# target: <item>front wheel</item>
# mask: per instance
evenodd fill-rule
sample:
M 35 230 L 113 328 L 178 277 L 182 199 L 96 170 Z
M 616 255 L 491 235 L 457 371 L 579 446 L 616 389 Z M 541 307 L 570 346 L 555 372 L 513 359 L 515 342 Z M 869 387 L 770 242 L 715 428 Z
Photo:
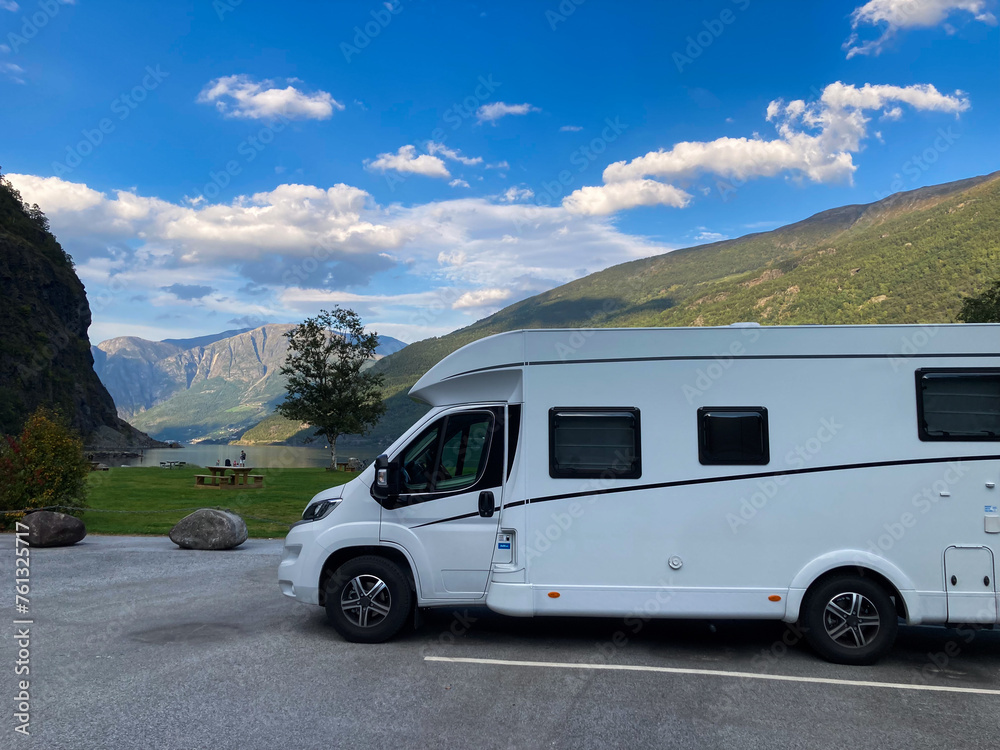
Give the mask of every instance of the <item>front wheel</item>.
M 808 593 L 803 605 L 802 619 L 806 638 L 814 650 L 823 658 L 835 663 L 854 665 L 872 665 L 892 648 L 898 629 L 897 610 L 890 597 L 882 587 L 869 579 L 857 577 L 840 577 L 822 583 Z
M 399 632 L 405 624 L 413 606 L 413 596 L 407 577 L 397 565 L 387 559 L 376 556 L 362 556 L 346 562 L 333 574 L 326 587 L 326 612 L 331 624 L 347 641 L 361 643 L 379 643 L 389 640 Z

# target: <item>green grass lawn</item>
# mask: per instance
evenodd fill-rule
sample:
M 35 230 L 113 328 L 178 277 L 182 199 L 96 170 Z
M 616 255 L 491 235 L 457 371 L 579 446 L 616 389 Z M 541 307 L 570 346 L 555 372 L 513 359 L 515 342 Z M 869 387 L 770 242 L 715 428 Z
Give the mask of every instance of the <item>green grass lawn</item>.
M 216 507 L 231 510 L 244 518 L 251 537 L 277 538 L 285 535 L 289 524 L 299 520 L 308 500 L 323 489 L 347 482 L 358 474 L 314 468 L 272 469 L 255 469 L 254 474 L 264 474 L 264 488 L 255 490 L 196 488 L 194 475 L 210 473 L 203 467 L 188 467 L 169 470 L 157 468 L 113 468 L 106 472 L 92 472 L 88 479 L 88 500 L 90 508 L 83 515 L 88 533 L 109 534 L 143 534 L 166 535 L 179 520 L 197 508 Z M 128 511 L 127 513 L 101 511 Z

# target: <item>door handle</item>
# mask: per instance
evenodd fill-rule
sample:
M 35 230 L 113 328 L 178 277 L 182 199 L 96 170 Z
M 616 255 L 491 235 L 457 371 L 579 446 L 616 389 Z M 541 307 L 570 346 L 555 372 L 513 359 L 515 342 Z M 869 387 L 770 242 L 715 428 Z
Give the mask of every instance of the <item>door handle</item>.
M 495 511 L 494 504 L 494 496 L 492 491 L 482 491 L 479 496 L 478 507 L 480 516 L 484 518 L 489 518 L 493 516 Z

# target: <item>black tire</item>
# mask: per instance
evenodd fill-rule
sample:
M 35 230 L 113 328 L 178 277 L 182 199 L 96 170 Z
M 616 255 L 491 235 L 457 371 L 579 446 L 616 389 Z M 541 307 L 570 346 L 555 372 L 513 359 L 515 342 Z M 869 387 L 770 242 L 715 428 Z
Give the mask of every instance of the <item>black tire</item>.
M 871 665 L 891 650 L 897 634 L 898 620 L 896 608 L 889 595 L 882 586 L 870 579 L 860 577 L 844 576 L 824 581 L 809 590 L 803 603 L 801 621 L 806 639 L 815 651 L 823 658 L 834 663 L 852 665 Z
M 381 643 L 394 637 L 404 626 L 413 608 L 413 596 L 407 575 L 394 563 L 380 556 L 362 556 L 344 563 L 329 580 L 326 589 L 326 609 L 328 620 L 337 632 L 349 642 L 362 643 Z

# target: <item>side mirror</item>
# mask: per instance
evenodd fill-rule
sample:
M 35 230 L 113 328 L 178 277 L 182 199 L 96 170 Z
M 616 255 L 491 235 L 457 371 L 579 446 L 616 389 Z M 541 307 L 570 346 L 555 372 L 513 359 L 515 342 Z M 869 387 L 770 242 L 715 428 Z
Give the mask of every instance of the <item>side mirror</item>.
M 375 460 L 375 480 L 371 489 L 372 496 L 379 501 L 392 501 L 397 499 L 399 495 L 399 468 L 397 462 L 390 462 L 387 454 L 381 454 Z

